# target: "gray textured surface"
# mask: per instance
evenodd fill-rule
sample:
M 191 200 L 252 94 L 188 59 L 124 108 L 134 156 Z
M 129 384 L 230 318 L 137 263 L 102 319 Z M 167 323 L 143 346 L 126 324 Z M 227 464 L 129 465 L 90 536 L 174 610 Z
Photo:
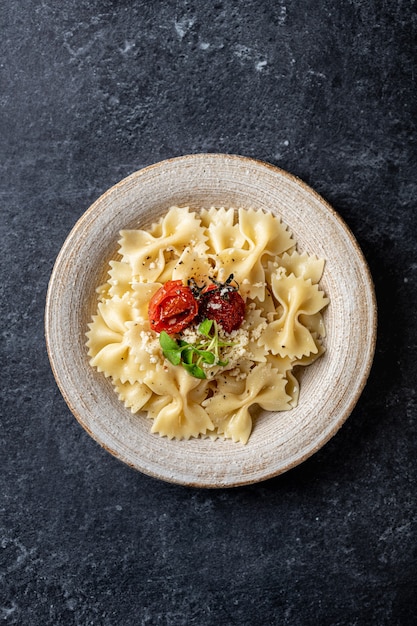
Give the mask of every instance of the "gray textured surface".
M 175 626 L 180 625 L 410 625 L 415 623 L 417 566 L 417 479 L 416 337 L 416 182 L 416 3 L 412 0 L 291 1 L 145 2 L 6 0 L 0 8 L 0 142 L 2 382 L 0 448 L 0 620 L 7 625 Z M 121 178 L 146 165 L 176 155 L 206 151 L 236 153 L 263 159 L 297 174 L 324 196 L 351 226 L 371 266 L 379 303 L 379 337 L 374 368 L 368 385 L 354 413 L 334 439 L 309 461 L 279 478 L 258 485 L 227 491 L 199 491 L 161 483 L 132 471 L 96 445 L 71 416 L 54 383 L 44 347 L 43 312 L 46 289 L 53 262 L 70 229 L 94 199 Z

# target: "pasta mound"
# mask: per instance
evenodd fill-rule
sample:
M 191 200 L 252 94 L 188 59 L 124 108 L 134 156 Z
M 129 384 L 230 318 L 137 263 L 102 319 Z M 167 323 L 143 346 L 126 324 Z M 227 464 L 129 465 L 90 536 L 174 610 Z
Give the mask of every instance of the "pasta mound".
M 325 334 L 322 312 L 329 301 L 318 284 L 324 270 L 324 260 L 297 250 L 295 240 L 279 218 L 268 212 L 243 209 L 213 208 L 198 211 L 174 206 L 170 208 L 165 216 L 148 230 L 125 230 L 120 232 L 120 261 L 111 260 L 107 283 L 97 288 L 98 301 L 97 312 L 89 325 L 87 346 L 91 365 L 110 379 L 121 401 L 134 413 L 144 411 L 152 421 L 151 432 L 173 439 L 187 439 L 200 436 L 219 437 L 243 443 L 247 443 L 253 427 L 251 409 L 255 405 L 267 411 L 286 411 L 298 404 L 299 386 L 294 371 L 297 366 L 308 366 L 325 351 L 321 342 Z M 189 279 L 225 281 L 232 273 L 246 304 L 244 321 L 239 329 L 227 335 L 229 345 L 222 349 L 222 365 L 206 365 L 206 379 L 198 379 L 164 358 L 157 333 L 151 330 L 148 315 L 149 300 L 167 280 L 181 280 L 186 284 Z M 181 339 L 191 342 L 195 340 L 197 329 L 192 325 L 181 333 Z

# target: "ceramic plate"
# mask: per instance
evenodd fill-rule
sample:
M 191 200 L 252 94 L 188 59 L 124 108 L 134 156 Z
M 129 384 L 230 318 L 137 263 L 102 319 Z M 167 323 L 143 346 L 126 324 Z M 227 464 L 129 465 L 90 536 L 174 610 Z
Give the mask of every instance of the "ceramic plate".
M 134 173 L 110 189 L 91 206 L 71 231 L 55 263 L 48 290 L 45 319 L 48 352 L 56 381 L 69 407 L 79 422 L 96 441 L 122 461 L 148 475 L 179 484 L 206 487 L 228 487 L 253 483 L 278 475 L 307 459 L 332 437 L 348 417 L 359 397 L 368 376 L 374 352 L 376 329 L 376 309 L 373 285 L 364 257 L 346 224 L 320 196 L 294 176 L 268 164 L 243 157 L 217 154 L 198 154 L 167 160 Z M 197 208 L 216 206 L 262 209 L 279 215 L 292 232 L 301 250 L 325 259 L 326 263 L 321 285 L 331 301 L 324 315 L 327 333 L 325 354 L 302 373 L 299 406 L 288 412 L 263 412 L 257 417 L 251 437 L 246 445 L 221 440 L 193 439 L 186 441 L 170 440 L 150 433 L 151 422 L 142 414 L 134 415 L 120 402 L 109 381 L 90 366 L 85 345 L 87 326 L 97 307 L 95 288 L 107 280 L 108 261 L 116 256 L 120 229 L 147 228 L 173 205 Z

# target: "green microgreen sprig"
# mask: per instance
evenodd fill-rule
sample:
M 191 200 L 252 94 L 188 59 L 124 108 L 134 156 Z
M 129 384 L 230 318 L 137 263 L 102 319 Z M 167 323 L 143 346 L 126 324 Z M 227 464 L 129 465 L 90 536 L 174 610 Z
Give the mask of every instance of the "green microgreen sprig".
M 202 365 L 213 365 L 226 366 L 229 362 L 220 360 L 220 348 L 234 346 L 234 342 L 224 341 L 220 339 L 218 326 L 215 320 L 206 319 L 199 324 L 197 331 L 203 338 L 202 340 L 192 344 L 180 339 L 176 340 L 163 330 L 160 334 L 159 340 L 163 353 L 164 357 L 174 365 L 182 365 L 187 372 L 194 377 L 201 379 L 206 379 L 206 374 Z

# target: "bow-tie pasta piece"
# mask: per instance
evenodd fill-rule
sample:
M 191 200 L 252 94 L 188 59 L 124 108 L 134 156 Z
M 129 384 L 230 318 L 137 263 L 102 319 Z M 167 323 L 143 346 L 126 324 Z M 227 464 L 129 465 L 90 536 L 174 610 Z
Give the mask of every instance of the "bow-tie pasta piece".
M 128 383 L 130 382 L 123 383 L 116 381 L 114 385 L 115 390 L 119 398 L 132 413 L 136 413 L 141 410 L 152 395 L 152 390 L 145 384 L 140 382 Z
M 152 432 L 157 433 L 170 439 L 187 439 L 204 435 L 214 427 L 207 413 L 199 403 L 195 402 L 192 393 L 198 385 L 207 385 L 209 381 L 201 381 L 192 377 L 184 370 L 170 365 L 166 367 L 157 366 L 154 370 L 149 371 L 145 379 L 146 384 L 156 395 L 164 398 L 164 405 L 153 418 Z
M 293 274 L 297 277 L 301 277 L 306 280 L 310 279 L 312 283 L 318 283 L 323 273 L 324 267 L 324 260 L 318 258 L 314 255 L 308 255 L 306 252 L 301 254 L 297 251 L 293 251 L 291 254 L 285 253 L 280 257 L 276 264 L 276 265 L 284 268 L 287 275 Z
M 243 294 L 250 298 L 257 298 L 262 302 L 265 297 L 265 277 L 264 260 L 281 254 L 295 245 L 291 234 L 282 224 L 281 220 L 270 213 L 262 211 L 246 210 L 240 209 L 238 215 L 240 232 L 244 241 L 242 248 L 226 248 L 215 255 L 214 260 L 218 269 L 220 280 L 224 280 L 231 272 L 240 286 Z
M 137 312 L 139 317 L 143 320 L 148 320 L 148 310 L 149 302 L 152 297 L 158 290 L 162 285 L 162 283 L 158 283 L 148 282 L 147 283 L 134 281 L 132 284 L 132 301 Z
M 110 285 L 109 290 L 109 296 L 115 296 L 122 297 L 131 290 L 132 276 L 132 271 L 130 265 L 127 263 L 111 260 L 109 263 L 110 266 L 108 284 Z
M 201 214 L 202 222 L 207 229 L 208 241 L 210 246 L 208 254 L 217 254 L 222 252 L 227 249 L 241 249 L 244 245 L 245 239 L 237 223 L 235 223 L 235 211 L 231 208 L 227 209 L 223 208 L 217 209 L 213 207 L 209 210 L 203 210 Z
M 200 219 L 195 212 L 190 212 L 188 208 L 172 207 L 160 223 L 154 225 L 150 231 L 142 230 L 121 230 L 120 251 L 123 260 L 131 265 L 132 273 L 136 280 L 147 282 L 166 282 L 167 278 L 162 278 L 168 258 L 171 262 L 171 266 L 175 266 L 177 260 L 188 245 L 193 245 L 200 254 L 204 254 L 206 249 L 204 230 Z
M 138 367 L 134 360 L 127 342 L 126 332 L 128 322 L 138 319 L 137 314 L 131 303 L 130 298 L 126 296 L 120 299 L 116 296 L 98 304 L 98 313 L 89 325 L 87 346 L 88 354 L 91 358 L 90 364 L 107 377 L 124 382 L 134 383 L 137 379 Z
M 212 272 L 212 267 L 207 256 L 207 255 L 201 253 L 201 251 L 198 246 L 187 246 L 175 263 L 172 270 L 171 276 L 173 280 L 182 280 L 185 284 L 191 276 L 199 284 L 207 281 L 207 277 L 211 276 Z
M 278 371 L 273 369 L 267 364 L 259 364 L 252 369 L 246 379 L 244 388 L 240 394 L 231 392 L 227 384 L 220 384 L 216 394 L 204 401 L 203 405 L 211 419 L 218 429 L 226 438 L 230 438 L 236 442 L 246 443 L 252 430 L 252 418 L 249 410 L 251 406 L 258 405 L 268 411 L 278 411 L 289 410 L 291 398 L 285 391 L 287 381 Z
M 280 318 L 270 323 L 259 340 L 260 344 L 273 354 L 278 354 L 282 357 L 288 356 L 294 359 L 299 359 L 304 356 L 317 353 L 318 348 L 310 330 L 300 322 L 300 315 L 315 315 L 327 305 L 328 301 L 323 292 L 319 290 L 317 285 L 313 285 L 310 280 L 305 280 L 292 275 L 288 276 L 272 275 L 271 281 L 273 294 L 284 310 Z

